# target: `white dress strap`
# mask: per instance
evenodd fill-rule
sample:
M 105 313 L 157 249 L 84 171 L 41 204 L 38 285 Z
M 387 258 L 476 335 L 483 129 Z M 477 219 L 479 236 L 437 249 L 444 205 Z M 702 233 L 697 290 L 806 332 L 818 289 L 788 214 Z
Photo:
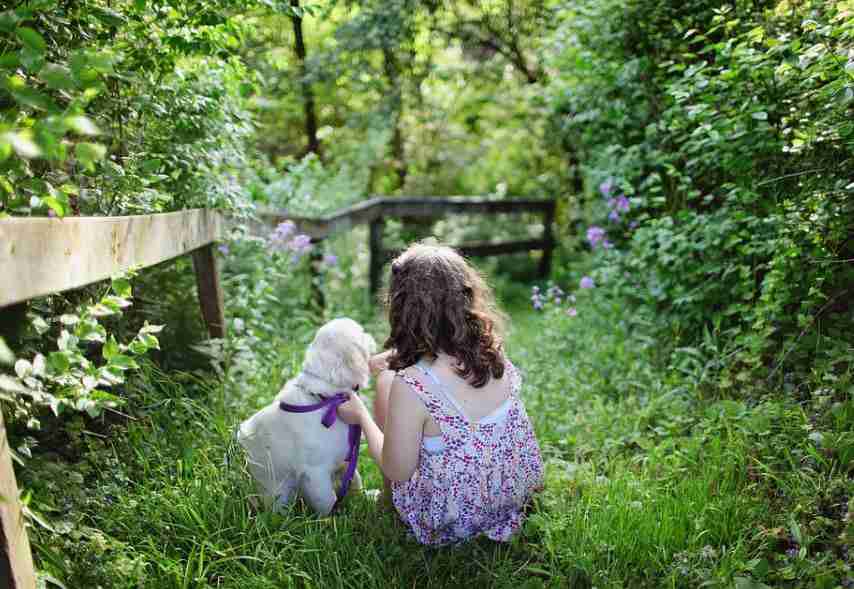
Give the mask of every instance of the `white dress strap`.
M 431 369 L 419 361 L 415 366 L 424 374 L 430 378 L 436 385 L 440 395 L 450 403 L 453 407 L 466 421 L 470 421 L 468 417 L 456 400 L 443 383 L 435 374 Z

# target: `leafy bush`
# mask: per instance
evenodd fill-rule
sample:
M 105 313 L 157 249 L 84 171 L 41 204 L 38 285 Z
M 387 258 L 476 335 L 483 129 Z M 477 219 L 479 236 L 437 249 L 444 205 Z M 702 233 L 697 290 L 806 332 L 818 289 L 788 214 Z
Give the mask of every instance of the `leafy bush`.
M 641 314 L 658 318 L 663 331 L 683 343 L 696 342 L 705 328 L 729 337 L 742 349 L 736 359 L 745 368 L 768 366 L 775 375 L 780 365 L 808 367 L 813 361 L 850 362 L 850 287 L 854 283 L 852 206 L 854 190 L 854 64 L 848 50 L 854 33 L 854 8 L 848 3 L 727 3 L 711 1 L 667 3 L 638 0 L 628 3 L 583 3 L 568 10 L 555 42 L 554 66 L 560 73 L 551 86 L 552 124 L 560 145 L 579 160 L 588 188 L 569 225 L 585 230 L 585 220 L 607 228 L 607 238 L 616 248 L 594 248 L 600 259 L 596 275 L 604 285 L 636 304 Z M 631 210 L 615 219 L 593 187 L 598 185 L 630 198 Z

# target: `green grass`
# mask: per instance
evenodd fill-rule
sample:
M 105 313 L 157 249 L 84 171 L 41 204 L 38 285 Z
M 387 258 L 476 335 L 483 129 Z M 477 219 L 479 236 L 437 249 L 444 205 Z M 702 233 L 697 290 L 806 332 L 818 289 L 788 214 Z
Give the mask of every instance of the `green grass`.
M 290 342 L 275 342 L 274 361 L 242 384 L 218 385 L 206 374 L 163 373 L 148 366 L 132 388 L 130 403 L 140 410 L 105 437 L 89 434 L 81 424 L 70 441 L 80 452 L 67 467 L 56 468 L 53 454 L 34 458 L 30 470 L 40 475 L 25 481 L 54 523 L 55 531 L 38 530 L 33 537 L 41 568 L 70 587 L 222 588 L 339 587 L 683 587 L 836 586 L 847 575 L 844 529 L 851 484 L 837 450 L 817 449 L 807 435 L 820 427 L 829 443 L 849 430 L 854 407 L 846 396 L 800 403 L 780 397 L 747 401 L 720 399 L 684 374 L 668 369 L 658 360 L 661 344 L 632 332 L 619 318 L 619 309 L 579 303 L 579 316 L 543 315 L 515 307 L 508 353 L 525 373 L 524 395 L 547 460 L 547 486 L 520 535 L 507 546 L 481 540 L 452 548 L 428 549 L 411 540 L 394 516 L 363 495 L 351 497 L 335 517 L 317 518 L 297 503 L 288 514 L 256 513 L 247 501 L 253 490 L 232 435 L 236 424 L 267 401 L 298 362 L 310 330 Z M 379 472 L 364 452 L 360 464 L 368 487 L 380 487 Z M 785 555 L 797 543 L 805 555 Z

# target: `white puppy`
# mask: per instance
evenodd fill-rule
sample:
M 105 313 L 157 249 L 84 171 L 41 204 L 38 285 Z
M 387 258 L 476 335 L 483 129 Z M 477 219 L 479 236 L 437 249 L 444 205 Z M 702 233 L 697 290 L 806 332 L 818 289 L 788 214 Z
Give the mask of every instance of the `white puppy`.
M 291 413 L 280 408 L 280 402 L 301 406 L 315 404 L 339 392 L 349 392 L 367 386 L 369 378 L 369 360 L 376 347 L 373 338 L 351 319 L 338 318 L 320 327 L 306 353 L 301 372 L 286 383 L 274 401 L 241 424 L 238 433 L 238 440 L 247 453 L 248 466 L 259 486 L 266 505 L 275 503 L 277 508 L 289 502 L 298 490 L 319 514 L 329 514 L 336 503 L 337 476 L 349 453 L 348 426 L 339 419 L 328 429 L 321 422 L 325 409 L 304 413 Z M 356 471 L 350 487 L 358 490 L 362 487 L 359 475 Z

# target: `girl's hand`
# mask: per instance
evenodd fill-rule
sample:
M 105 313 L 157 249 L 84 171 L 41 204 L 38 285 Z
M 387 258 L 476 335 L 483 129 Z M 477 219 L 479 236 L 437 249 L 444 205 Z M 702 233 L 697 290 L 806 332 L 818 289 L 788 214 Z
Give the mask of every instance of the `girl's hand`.
M 388 369 L 388 359 L 395 350 L 388 350 L 380 354 L 373 356 L 369 361 L 369 368 L 372 375 L 375 376 L 381 372 Z
M 365 417 L 369 415 L 366 407 L 363 401 L 359 395 L 354 393 L 350 397 L 348 401 L 338 406 L 337 410 L 337 414 L 340 419 L 346 423 L 352 425 L 360 425 Z

